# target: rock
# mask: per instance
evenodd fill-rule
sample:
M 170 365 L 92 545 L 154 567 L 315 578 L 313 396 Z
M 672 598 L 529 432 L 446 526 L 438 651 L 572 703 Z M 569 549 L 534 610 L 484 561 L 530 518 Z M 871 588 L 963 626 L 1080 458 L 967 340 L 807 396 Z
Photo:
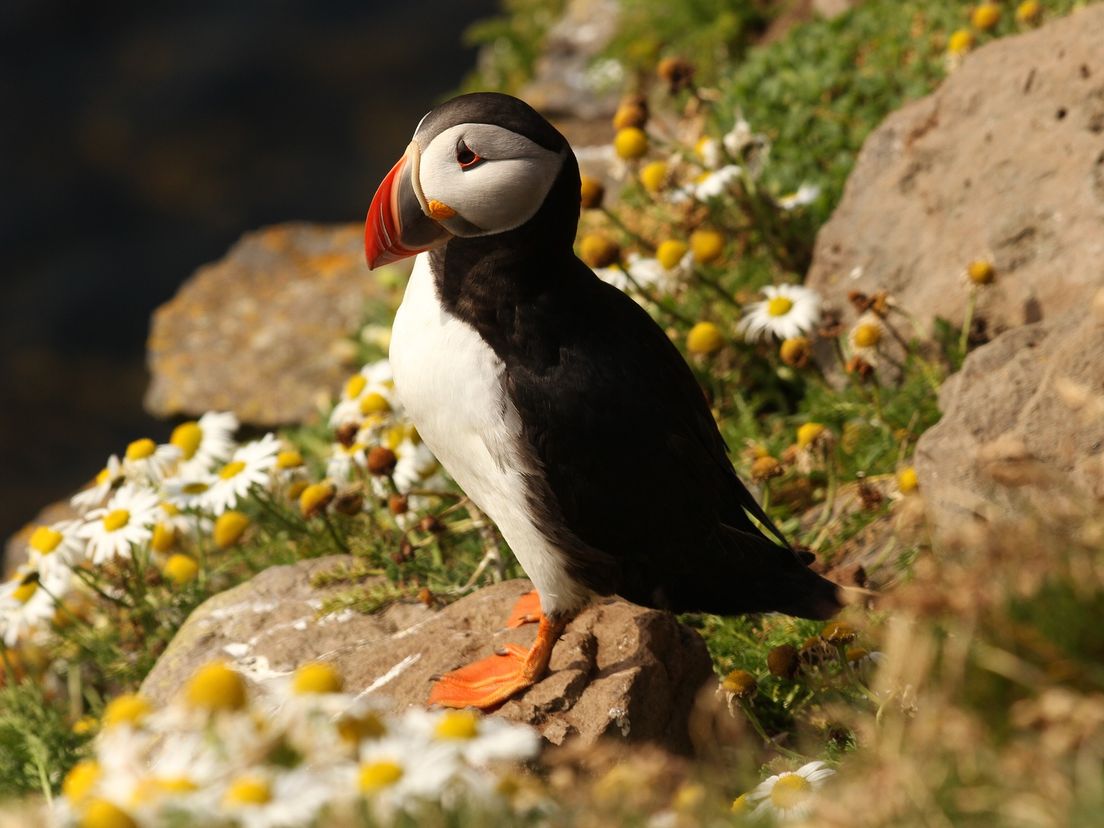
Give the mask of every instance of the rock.
M 1086 301 L 1104 280 L 1104 49 L 1104 5 L 1093 5 L 1028 34 L 999 39 L 969 54 L 936 92 L 897 111 L 867 138 L 835 213 L 819 234 L 807 283 L 853 320 L 846 294 L 884 289 L 918 321 L 921 334 L 927 335 L 936 316 L 961 326 L 969 294 L 963 274 L 970 260 L 987 259 L 995 265 L 995 283 L 980 296 L 977 312 L 991 336 L 1024 324 L 1054 318 Z
M 1101 369 L 1101 356 L 1104 352 L 1104 316 L 1084 309 L 1006 332 L 969 355 L 962 369 L 945 383 L 939 395 L 943 418 L 919 439 L 914 462 L 935 534 L 946 535 L 974 521 L 988 522 L 1041 509 L 1053 513 L 1056 499 L 1085 503 L 1104 499 L 1104 373 Z M 1081 296 L 1087 308 L 1092 297 Z
M 608 120 L 616 110 L 621 86 L 621 70 L 619 66 L 607 65 L 605 75 L 600 66 L 596 69 L 594 61 L 616 33 L 620 9 L 619 0 L 570 0 L 558 21 L 549 28 L 535 66 L 534 77 L 521 91 L 520 96 L 550 118 L 583 121 Z
M 209 410 L 234 411 L 243 422 L 265 426 L 301 421 L 316 413 L 319 398 L 330 398 L 353 367 L 342 341 L 363 324 L 366 300 L 379 294 L 378 279 L 368 272 L 364 259 L 362 225 L 284 224 L 246 234 L 223 259 L 200 269 L 185 283 L 174 298 L 154 312 L 148 346 L 148 362 L 152 379 L 145 401 L 146 408 L 156 416 L 197 415 Z
M 267 569 L 247 583 L 209 599 L 188 619 L 143 684 L 141 692 L 159 703 L 169 699 L 201 663 L 218 657 L 233 661 L 252 681 L 264 683 L 289 674 L 303 661 L 322 660 L 334 663 L 346 678 L 346 690 L 380 699 L 395 711 L 426 704 L 432 677 L 492 653 L 495 647 L 509 640 L 529 646 L 535 635 L 535 625 L 508 631 L 501 629 L 516 599 L 531 588 L 528 581 L 515 580 L 486 587 L 436 612 L 420 604 L 395 603 L 379 614 L 366 615 L 346 610 L 319 618 L 323 599 L 346 586 L 316 589 L 309 584 L 313 575 L 348 563 L 353 559 L 337 556 Z M 688 720 L 697 691 L 713 676 L 710 658 L 701 638 L 670 615 L 617 600 L 605 600 L 591 607 L 571 623 L 553 652 L 550 674 L 523 694 L 502 706 L 496 714 L 538 727 L 549 741 L 558 744 L 574 734 L 591 743 L 603 735 L 657 743 L 673 751 L 689 751 Z

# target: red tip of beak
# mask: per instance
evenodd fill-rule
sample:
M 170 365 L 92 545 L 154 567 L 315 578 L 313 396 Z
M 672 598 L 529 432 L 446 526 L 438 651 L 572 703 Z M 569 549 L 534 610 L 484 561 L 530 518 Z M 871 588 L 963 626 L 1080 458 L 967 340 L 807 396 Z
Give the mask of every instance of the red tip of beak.
M 366 220 L 365 231 L 365 250 L 368 266 L 372 269 L 413 255 L 420 251 L 407 249 L 400 242 L 401 225 L 398 216 L 397 203 L 394 192 L 395 183 L 407 161 L 406 154 L 393 167 L 380 184 L 371 203 Z

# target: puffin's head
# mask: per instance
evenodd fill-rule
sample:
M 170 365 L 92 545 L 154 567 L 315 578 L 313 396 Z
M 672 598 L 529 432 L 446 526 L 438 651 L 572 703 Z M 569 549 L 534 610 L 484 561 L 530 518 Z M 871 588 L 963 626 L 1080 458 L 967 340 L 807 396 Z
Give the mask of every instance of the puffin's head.
M 511 96 L 495 93 L 474 93 L 455 98 L 430 111 L 420 122 L 405 153 L 380 184 L 369 209 L 365 231 L 365 249 L 371 269 L 438 246 L 454 237 L 469 238 L 494 235 L 516 229 L 535 217 L 568 161 L 575 170 L 574 158 L 565 138 L 530 106 Z

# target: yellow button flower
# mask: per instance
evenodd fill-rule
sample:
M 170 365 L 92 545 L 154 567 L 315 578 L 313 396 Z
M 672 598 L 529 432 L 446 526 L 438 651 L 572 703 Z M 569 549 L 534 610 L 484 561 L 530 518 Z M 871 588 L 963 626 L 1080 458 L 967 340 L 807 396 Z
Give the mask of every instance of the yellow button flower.
M 971 15 L 971 22 L 974 27 L 980 30 L 989 30 L 997 25 L 1001 17 L 1001 8 L 996 2 L 986 2 L 975 7 Z
M 724 346 L 724 338 L 717 326 L 711 322 L 701 321 L 692 327 L 687 337 L 687 349 L 691 354 L 700 355 L 707 355 L 715 353 Z
M 687 252 L 689 248 L 685 242 L 679 240 L 669 239 L 660 243 L 656 252 L 656 258 L 666 270 L 671 270 L 678 266 Z
M 170 556 L 163 566 L 162 571 L 163 576 L 175 585 L 180 586 L 191 582 L 196 579 L 199 571 L 198 562 L 189 555 L 178 553 Z
M 637 127 L 626 127 L 617 132 L 614 139 L 614 148 L 617 155 L 621 158 L 627 160 L 639 159 L 647 153 L 649 145 L 648 138 L 645 132 Z
M 710 263 L 716 261 L 723 253 L 725 242 L 724 235 L 714 230 L 695 230 L 690 236 L 690 246 L 694 260 L 700 263 Z
M 226 549 L 234 545 L 239 541 L 250 522 L 249 518 L 240 511 L 231 510 L 225 512 L 216 519 L 213 531 L 213 538 L 216 545 L 221 549 Z
M 221 711 L 242 709 L 246 703 L 246 688 L 244 678 L 223 661 L 213 661 L 200 668 L 189 681 L 185 689 L 185 699 L 192 707 L 209 711 Z
M 139 725 L 152 710 L 149 701 L 140 695 L 131 693 L 120 695 L 108 703 L 104 710 L 102 721 L 105 728 L 110 728 L 125 724 L 133 726 Z
M 322 662 L 311 662 L 301 665 L 295 672 L 292 683 L 293 692 L 298 695 L 338 693 L 343 689 L 343 676 L 330 664 Z
M 648 191 L 652 193 L 658 193 L 663 189 L 666 183 L 668 174 L 668 166 L 666 162 L 662 161 L 654 161 L 645 165 L 640 171 L 639 176 L 642 186 Z

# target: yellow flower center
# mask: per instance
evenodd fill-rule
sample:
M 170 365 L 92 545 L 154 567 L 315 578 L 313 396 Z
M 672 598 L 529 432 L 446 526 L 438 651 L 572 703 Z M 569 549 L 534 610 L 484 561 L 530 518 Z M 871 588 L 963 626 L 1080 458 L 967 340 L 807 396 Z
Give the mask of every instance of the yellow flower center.
M 902 493 L 907 494 L 915 491 L 918 487 L 918 477 L 915 468 L 911 466 L 907 466 L 898 471 L 896 476 L 899 489 Z
M 200 668 L 187 684 L 185 692 L 186 701 L 193 707 L 212 711 L 240 709 L 245 706 L 246 700 L 245 682 L 241 675 L 223 662 L 216 661 L 207 664 Z
M 332 500 L 335 495 L 335 486 L 325 481 L 308 485 L 299 496 L 299 503 L 301 511 L 306 517 L 313 517 L 326 507 Z
M 180 514 L 179 508 L 170 502 L 166 501 L 162 501 L 159 506 L 165 513 L 171 517 L 174 517 Z
M 991 263 L 985 260 L 974 260 L 968 266 L 967 271 L 970 281 L 975 284 L 984 285 L 992 283 L 994 275 L 994 269 Z
M 174 429 L 170 437 L 170 444 L 178 448 L 181 452 L 183 459 L 189 460 L 194 457 L 203 439 L 203 432 L 197 422 L 189 421 L 178 426 Z
M 143 438 L 132 442 L 128 445 L 125 454 L 126 460 L 135 461 L 145 459 L 153 455 L 156 449 L 156 445 L 152 439 L 147 438 Z
M 109 532 L 114 532 L 124 527 L 129 523 L 130 517 L 130 512 L 126 509 L 116 509 L 104 516 L 102 520 L 105 530 Z
M 773 296 L 767 303 L 767 310 L 769 316 L 778 317 L 784 316 L 792 310 L 794 302 L 786 296 Z
M 36 551 L 43 555 L 51 553 L 54 551 L 63 539 L 63 535 L 50 527 L 40 526 L 35 529 L 30 538 L 29 545 Z
M 969 51 L 973 44 L 974 40 L 973 34 L 969 30 L 963 29 L 959 29 L 952 34 L 948 42 L 948 51 L 953 54 L 961 55 Z
M 226 549 L 237 543 L 250 523 L 249 518 L 240 511 L 231 510 L 224 513 L 217 518 L 213 530 L 213 538 L 217 546 L 221 549 Z
M 724 338 L 718 327 L 714 323 L 702 321 L 695 324 L 687 335 L 687 349 L 690 353 L 698 355 L 706 355 L 714 353 L 722 348 L 724 344 Z
M 301 453 L 296 449 L 280 451 L 277 456 L 277 468 L 284 469 L 296 468 L 303 465 L 303 459 Z
M 636 127 L 626 127 L 616 133 L 613 144 L 616 153 L 621 159 L 630 160 L 637 159 L 643 156 L 648 150 L 648 138 L 644 131 Z
M 971 14 L 971 23 L 977 28 L 981 30 L 987 30 L 992 28 L 999 22 L 1001 15 L 1001 8 L 997 3 L 991 2 L 986 2 L 976 7 Z
M 237 461 L 233 461 L 225 465 L 219 472 L 219 477 L 224 480 L 231 479 L 247 467 L 245 462 L 239 460 Z
M 666 270 L 672 270 L 679 264 L 689 248 L 687 244 L 679 240 L 670 239 L 662 242 L 657 249 L 656 258 Z
M 89 715 L 85 715 L 72 724 L 71 731 L 76 735 L 83 735 L 93 733 L 96 729 L 98 725 L 98 720 L 94 717 Z
M 443 714 L 436 726 L 435 731 L 436 738 L 444 740 L 472 740 L 478 735 L 478 718 L 473 712 L 466 710 L 459 711 L 449 711 Z
M 193 792 L 198 790 L 198 785 L 187 777 L 149 777 L 141 780 L 135 787 L 131 801 L 135 805 L 146 803 L 168 794 L 181 794 Z
M 391 407 L 386 398 L 377 392 L 370 392 L 361 399 L 359 406 L 361 414 L 366 415 L 385 413 L 389 411 Z
M 881 338 L 881 329 L 877 324 L 868 322 L 859 325 L 854 329 L 853 336 L 853 340 L 856 347 L 863 348 L 871 348 L 877 345 Z
M 823 425 L 818 423 L 810 422 L 800 426 L 797 432 L 797 443 L 800 448 L 806 448 L 818 439 L 825 429 Z
M 95 481 L 97 485 L 102 485 L 108 482 L 111 477 L 111 473 L 109 469 L 105 467 L 96 475 Z
M 79 822 L 80 828 L 136 828 L 137 824 L 133 818 L 125 811 L 110 801 L 102 799 L 91 800 L 84 809 Z
M 725 238 L 719 231 L 705 229 L 695 231 L 690 235 L 689 246 L 693 254 L 694 260 L 700 263 L 710 263 L 719 259 L 724 250 Z
M 256 777 L 244 777 L 236 780 L 229 787 L 224 798 L 224 803 L 232 805 L 261 805 L 270 802 L 272 798 L 271 787 L 267 781 Z
M 733 800 L 730 810 L 734 814 L 742 815 L 748 813 L 750 809 L 747 797 L 747 794 L 742 794 Z
M 340 736 L 348 742 L 357 743 L 366 739 L 378 739 L 386 733 L 386 726 L 380 718 L 373 713 L 368 713 L 363 716 L 347 716 L 337 721 L 337 729 Z
M 197 576 L 199 568 L 197 561 L 189 555 L 178 553 L 170 556 L 164 565 L 162 572 L 165 578 L 177 586 L 192 582 Z
M 345 385 L 344 393 L 347 399 L 354 399 L 359 396 L 366 386 L 367 380 L 362 374 L 355 374 L 348 379 Z
M 136 694 L 124 694 L 110 701 L 104 711 L 102 719 L 104 727 L 109 728 L 124 724 L 137 725 L 149 714 L 151 710 L 149 702 L 141 696 Z
M 185 484 L 182 488 L 182 492 L 191 495 L 198 495 L 206 492 L 209 488 L 207 484 L 200 482 L 192 482 Z
M 313 662 L 302 665 L 297 669 L 293 679 L 292 688 L 294 693 L 299 695 L 333 693 L 341 692 L 343 688 L 343 679 L 340 673 L 330 664 L 319 662 Z
M 170 524 L 158 522 L 154 527 L 151 542 L 151 546 L 155 551 L 164 552 L 171 548 L 174 542 L 176 533 L 174 527 Z
M 373 793 L 395 784 L 403 777 L 404 771 L 400 765 L 394 762 L 385 760 L 361 764 L 359 775 L 359 786 L 361 791 L 367 793 Z
M 653 161 L 643 167 L 640 173 L 640 181 L 644 188 L 650 192 L 657 193 L 663 188 L 667 179 L 668 171 L 668 167 L 666 163 L 662 161 Z
M 34 595 L 39 587 L 37 576 L 29 576 L 29 579 L 13 590 L 12 597 L 21 604 L 26 604 Z
M 787 810 L 796 807 L 806 796 L 811 786 L 805 778 L 795 773 L 782 775 L 771 789 L 770 798 L 773 805 L 781 810 Z
M 102 775 L 102 770 L 98 762 L 91 760 L 83 760 L 74 765 L 65 777 L 62 786 L 62 792 L 67 799 L 74 803 L 78 802 L 87 796 Z

